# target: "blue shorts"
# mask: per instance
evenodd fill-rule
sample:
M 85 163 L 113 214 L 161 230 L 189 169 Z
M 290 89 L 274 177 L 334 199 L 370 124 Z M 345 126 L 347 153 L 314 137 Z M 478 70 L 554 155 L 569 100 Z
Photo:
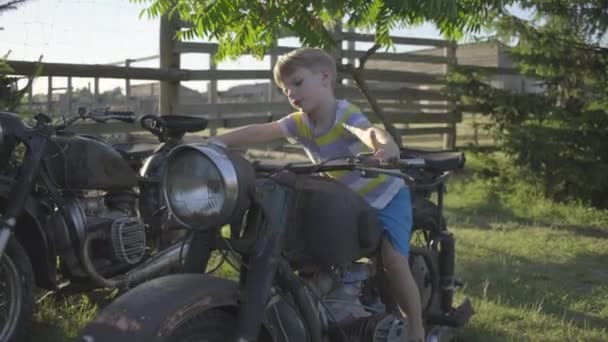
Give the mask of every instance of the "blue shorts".
M 383 226 L 383 233 L 389 240 L 395 249 L 404 256 L 409 256 L 410 246 L 410 241 L 413 223 L 411 196 L 408 188 L 403 187 L 387 205 L 382 209 L 378 211 L 378 216 L 380 221 Z

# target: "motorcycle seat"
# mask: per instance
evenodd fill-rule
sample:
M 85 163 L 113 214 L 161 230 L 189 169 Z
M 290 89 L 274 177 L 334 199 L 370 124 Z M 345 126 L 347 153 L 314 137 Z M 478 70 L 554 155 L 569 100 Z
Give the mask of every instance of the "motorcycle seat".
M 208 120 L 204 118 L 198 117 L 187 116 L 177 115 L 161 115 L 165 128 L 169 131 L 169 135 L 182 135 L 187 132 L 191 133 L 201 131 L 207 128 Z

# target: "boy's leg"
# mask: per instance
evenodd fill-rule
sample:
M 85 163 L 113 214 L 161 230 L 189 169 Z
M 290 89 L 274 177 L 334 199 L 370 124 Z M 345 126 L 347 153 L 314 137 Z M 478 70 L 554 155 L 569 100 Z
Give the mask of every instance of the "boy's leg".
M 408 318 L 410 337 L 410 341 L 423 342 L 425 338 L 424 328 L 422 318 L 421 302 L 419 292 L 410 270 L 408 258 L 397 251 L 392 245 L 389 240 L 385 237 L 382 242 L 381 250 L 383 263 L 393 295 L 400 309 L 405 312 Z

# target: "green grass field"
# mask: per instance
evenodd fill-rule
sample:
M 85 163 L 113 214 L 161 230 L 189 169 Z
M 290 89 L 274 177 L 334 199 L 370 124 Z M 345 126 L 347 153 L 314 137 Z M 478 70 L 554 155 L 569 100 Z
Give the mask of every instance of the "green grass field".
M 467 154 L 468 166 L 449 182 L 446 215 L 448 224 L 456 236 L 457 272 L 466 285 L 458 291 L 459 300 L 465 296 L 472 300 L 476 313 L 462 332 L 463 341 L 608 341 L 608 212 L 589 208 L 577 203 L 560 204 L 545 199 L 539 194 L 538 186 L 522 177 L 501 157 L 490 158 L 472 152 Z M 61 296 L 54 293 L 41 300 L 29 341 L 68 342 L 86 322 L 93 318 L 96 310 L 112 298 L 113 293 L 109 291 L 97 291 L 88 295 Z

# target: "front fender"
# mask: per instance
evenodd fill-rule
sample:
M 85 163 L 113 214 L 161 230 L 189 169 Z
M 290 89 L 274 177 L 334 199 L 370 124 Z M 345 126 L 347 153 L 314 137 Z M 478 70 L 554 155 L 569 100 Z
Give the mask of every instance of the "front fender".
M 154 279 L 142 284 L 127 292 L 102 310 L 96 318 L 84 328 L 77 341 L 95 341 L 130 342 L 134 341 L 165 342 L 168 334 L 194 311 L 198 312 L 218 307 L 238 307 L 238 284 L 233 281 L 208 275 L 196 274 L 177 274 Z
M 33 267 L 37 287 L 49 289 L 56 289 L 56 277 L 57 267 L 55 262 L 56 258 L 56 254 L 53 242 L 48 237 L 40 220 L 46 216 L 44 207 L 40 203 L 30 196 L 26 201 L 24 212 L 19 219 L 15 228 L 14 235 L 26 251 Z M 8 196 L 11 184 L 9 180 L 0 179 L 0 209 L 1 211 L 5 204 L 9 200 Z

